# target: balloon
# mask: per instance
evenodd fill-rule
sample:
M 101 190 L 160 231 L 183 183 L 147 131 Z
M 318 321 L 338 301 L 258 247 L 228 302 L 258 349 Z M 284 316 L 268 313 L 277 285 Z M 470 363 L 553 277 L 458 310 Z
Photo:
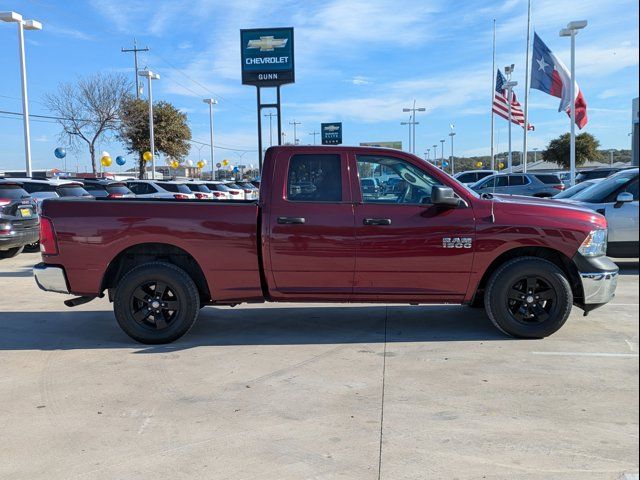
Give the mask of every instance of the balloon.
M 175 169 L 179 168 L 180 165 L 178 161 L 177 160 L 173 160 L 171 164 L 171 167 Z
M 101 164 L 105 167 L 107 167 L 111 166 L 112 162 L 112 160 L 110 156 L 106 155 L 107 156 L 102 156 L 101 160 Z
M 152 160 L 153 158 L 153 156 L 151 152 L 149 151 L 145 151 L 143 154 L 143 159 L 148 162 Z
M 62 147 L 58 147 L 54 150 L 54 154 L 56 158 L 61 159 L 65 157 L 66 155 L 66 149 Z
M 205 164 L 202 160 L 198 162 L 197 165 L 198 168 L 201 169 L 205 166 Z
M 483 165 L 484 164 L 480 161 L 479 160 L 476 164 L 476 167 L 481 168 Z
M 224 159 L 222 163 L 223 166 L 227 166 L 229 165 L 229 161 L 226 159 Z
M 104 157 L 110 157 L 110 156 L 109 152 L 105 151 L 104 150 L 101 154 L 101 158 Z
M 122 156 L 118 156 L 117 155 L 116 160 L 117 165 L 121 166 L 125 165 L 126 161 L 126 159 Z
M 442 163 L 442 168 L 444 168 L 448 166 L 449 165 L 448 162 L 444 161 Z
M 208 162 L 204 159 L 200 159 L 199 163 L 200 162 L 204 165 L 208 164 L 206 163 Z
M 499 165 L 499 169 L 503 169 L 505 165 L 503 164 L 505 163 L 500 162 Z
M 185 163 L 186 166 L 188 167 L 192 167 L 193 165 L 193 161 L 191 160 L 187 160 Z
M 238 167 L 234 167 L 232 171 L 235 173 L 237 173 L 239 171 Z

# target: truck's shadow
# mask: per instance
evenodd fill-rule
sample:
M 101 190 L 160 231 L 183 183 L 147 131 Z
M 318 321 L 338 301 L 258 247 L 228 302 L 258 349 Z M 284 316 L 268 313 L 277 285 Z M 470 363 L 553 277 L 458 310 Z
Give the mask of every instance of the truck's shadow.
M 387 342 L 423 342 L 501 340 L 507 339 L 492 326 L 483 311 L 457 306 L 387 306 L 339 307 L 329 306 L 324 307 L 213 308 L 204 308 L 196 325 L 185 337 L 169 345 L 145 346 L 131 340 L 120 330 L 111 311 L 23 312 L 3 312 L 0 316 L 0 350 L 57 350 L 115 348 L 138 348 L 137 353 L 168 352 L 199 346 L 335 344 L 354 343 L 379 343 L 384 341 L 385 315 L 388 315 L 387 330 Z

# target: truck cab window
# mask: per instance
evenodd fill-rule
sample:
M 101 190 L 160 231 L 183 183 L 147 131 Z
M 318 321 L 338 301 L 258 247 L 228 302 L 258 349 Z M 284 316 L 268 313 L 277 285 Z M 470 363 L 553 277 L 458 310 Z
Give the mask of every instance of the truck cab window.
M 342 186 L 341 159 L 339 155 L 300 154 L 292 157 L 289 163 L 287 182 L 287 199 L 291 201 L 322 202 L 342 202 Z
M 363 203 L 403 204 L 431 204 L 431 193 L 433 186 L 442 185 L 439 181 L 410 163 L 398 158 L 367 155 L 358 155 L 357 160 L 357 168 L 360 181 Z M 381 186 L 373 188 L 368 185 L 372 181 Z

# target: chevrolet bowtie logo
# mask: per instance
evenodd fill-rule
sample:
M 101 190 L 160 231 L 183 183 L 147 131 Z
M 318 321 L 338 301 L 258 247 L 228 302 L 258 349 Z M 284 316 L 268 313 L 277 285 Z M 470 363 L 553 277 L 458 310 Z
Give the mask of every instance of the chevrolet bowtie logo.
M 338 128 L 340 127 L 333 125 L 332 126 L 328 126 L 324 127 L 325 131 L 330 132 L 334 132 L 340 129 Z
M 278 39 L 273 36 L 261 36 L 259 40 L 255 39 L 248 42 L 247 48 L 252 49 L 258 49 L 262 52 L 274 51 L 274 49 L 279 48 L 283 48 L 287 43 L 288 39 Z

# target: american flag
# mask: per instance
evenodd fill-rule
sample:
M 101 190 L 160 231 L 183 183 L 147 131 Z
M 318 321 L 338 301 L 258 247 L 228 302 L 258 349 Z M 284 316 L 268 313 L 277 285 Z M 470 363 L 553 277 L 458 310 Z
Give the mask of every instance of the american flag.
M 508 92 L 507 88 L 504 86 L 507 80 L 498 68 L 496 79 L 496 86 L 494 94 L 493 106 L 492 111 L 503 118 L 508 120 L 509 116 L 508 110 L 509 108 L 508 97 L 507 99 Z M 518 101 L 515 94 L 512 89 L 511 96 L 511 112 L 512 122 L 524 128 L 524 114 L 521 105 Z M 533 125 L 529 124 L 528 130 L 533 130 L 535 129 Z

